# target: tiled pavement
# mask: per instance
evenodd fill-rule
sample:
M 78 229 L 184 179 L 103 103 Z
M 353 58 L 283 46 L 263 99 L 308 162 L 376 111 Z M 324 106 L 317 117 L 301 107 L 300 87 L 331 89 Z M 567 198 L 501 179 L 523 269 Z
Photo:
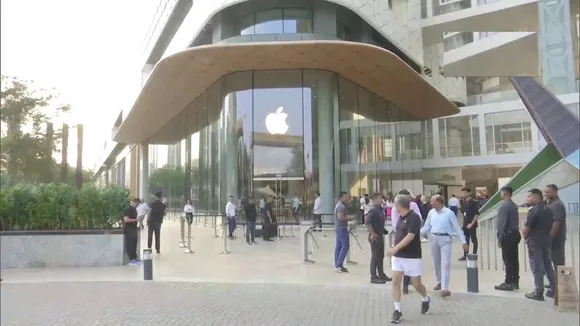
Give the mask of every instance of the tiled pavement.
M 223 240 L 212 238 L 211 228 L 193 227 L 192 248 L 195 254 L 183 254 L 183 248 L 178 248 L 179 225 L 169 220 L 163 227 L 162 255 L 154 257 L 155 282 L 142 282 L 142 267 L 127 266 L 112 268 L 2 270 L 2 325 L 251 325 L 262 323 L 274 325 L 375 325 L 387 323 L 391 312 L 390 285 L 369 285 L 368 280 L 368 244 L 363 232 L 359 239 L 364 250 L 355 247 L 352 258 L 360 264 L 349 267 L 351 274 L 337 274 L 332 271 L 332 248 L 335 240 L 330 233 L 326 238 L 316 234 L 320 248 L 313 255 L 316 264 L 304 264 L 299 261 L 299 238 L 287 238 L 270 243 L 248 246 L 240 238 L 229 243 L 230 255 L 221 255 Z M 426 316 L 419 315 L 419 298 L 413 292 L 403 300 L 406 324 L 451 325 L 455 324 L 494 325 L 521 324 L 527 322 L 540 325 L 550 322 L 566 325 L 578 325 L 578 314 L 557 313 L 551 301 L 541 303 L 525 300 L 522 293 L 533 284 L 529 273 L 522 275 L 522 290 L 518 293 L 498 293 L 492 290 L 494 284 L 501 279 L 502 270 L 480 272 L 480 294 L 465 294 L 465 264 L 453 262 L 451 289 L 454 293 L 450 298 L 442 299 L 433 294 L 432 312 Z M 429 254 L 424 257 L 425 271 L 424 280 L 428 288 L 433 287 L 434 279 Z M 456 244 L 453 252 L 460 255 L 460 247 Z
M 64 283 L 14 284 L 2 284 L 2 325 L 9 325 L 232 325 L 318 325 L 322 326 L 335 325 L 387 325 L 393 308 L 387 288 L 373 287 L 273 284 L 256 284 L 145 282 L 66 282 Z M 410 325 L 578 325 L 578 315 L 563 313 L 555 313 L 552 304 L 485 296 L 474 296 L 466 294 L 456 294 L 447 299 L 432 297 L 431 311 L 426 315 L 419 315 L 420 298 L 416 295 L 408 295 L 403 299 L 404 325 Z

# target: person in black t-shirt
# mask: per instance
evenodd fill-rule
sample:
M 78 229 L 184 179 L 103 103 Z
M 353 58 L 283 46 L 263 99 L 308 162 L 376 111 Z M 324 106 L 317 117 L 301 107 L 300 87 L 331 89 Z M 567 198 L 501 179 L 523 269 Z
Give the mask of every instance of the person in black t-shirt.
M 136 207 L 140 203 L 139 199 L 135 198 L 131 200 L 129 205 L 125 208 L 123 213 L 124 231 L 126 252 L 130 262 L 128 263 L 131 265 L 139 265 L 140 261 L 137 254 L 138 236 L 138 219 Z
M 399 221 L 397 223 L 395 233 L 395 243 L 394 247 L 388 249 L 387 254 L 392 257 L 392 261 L 393 300 L 395 309 L 391 318 L 391 323 L 398 323 L 402 319 L 401 292 L 401 288 L 404 275 L 409 276 L 412 285 L 422 297 L 421 313 L 424 314 L 429 310 L 430 298 L 425 287 L 421 282 L 422 266 L 422 256 L 420 236 L 420 231 L 422 222 L 421 217 L 410 208 L 411 200 L 407 195 L 398 195 L 395 199 L 395 208 L 400 215 Z
M 148 248 L 151 249 L 152 247 L 153 233 L 155 236 L 155 247 L 157 254 L 160 254 L 160 231 L 161 227 L 165 213 L 166 205 L 161 201 L 162 195 L 161 191 L 155 194 L 155 200 L 149 205 L 150 209 L 148 223 Z
M 262 214 L 263 222 L 262 226 L 263 240 L 266 241 L 273 241 L 271 238 L 273 231 L 272 233 L 272 228 L 276 226 L 272 223 L 276 220 L 275 219 L 272 206 L 273 198 L 274 197 L 268 197 Z
M 462 189 L 464 200 L 462 209 L 464 217 L 463 220 L 463 226 L 462 228 L 467 241 L 468 246 L 470 241 L 473 243 L 473 254 L 477 254 L 478 249 L 477 228 L 478 224 L 477 221 L 480 213 L 479 212 L 480 203 L 473 196 L 470 188 L 466 187 Z M 464 256 L 459 259 L 461 261 L 465 261 L 467 256 L 468 252 L 464 252 Z
M 244 204 L 244 212 L 246 219 L 247 226 L 246 235 L 246 244 L 257 244 L 254 237 L 256 226 L 256 217 L 257 213 L 256 206 L 253 199 L 249 199 L 247 203 Z

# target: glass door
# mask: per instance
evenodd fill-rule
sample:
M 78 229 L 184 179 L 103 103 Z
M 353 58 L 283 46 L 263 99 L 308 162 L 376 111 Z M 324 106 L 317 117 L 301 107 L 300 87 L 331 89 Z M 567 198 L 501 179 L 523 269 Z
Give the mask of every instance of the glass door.
M 266 201 L 268 197 L 273 197 L 273 208 L 275 216 L 279 223 L 290 222 L 294 212 L 301 208 L 304 189 L 304 177 L 285 177 L 278 173 L 275 177 L 256 177 L 253 179 L 254 183 L 254 196 L 257 202 Z

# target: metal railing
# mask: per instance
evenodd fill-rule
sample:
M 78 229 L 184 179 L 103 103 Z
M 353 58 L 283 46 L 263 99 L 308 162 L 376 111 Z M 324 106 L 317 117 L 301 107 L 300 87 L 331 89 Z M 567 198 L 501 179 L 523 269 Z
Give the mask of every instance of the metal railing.
M 498 245 L 497 232 L 495 218 L 480 221 L 477 230 L 477 234 L 479 246 L 478 250 L 479 262 L 479 266 L 481 270 L 497 271 L 505 268 L 502 261 L 501 249 Z M 580 221 L 578 216 L 567 216 L 566 226 L 567 232 L 565 248 L 566 256 L 566 265 L 577 266 L 578 260 L 578 244 Z M 519 247 L 520 254 L 519 259 L 521 270 L 528 272 L 528 257 L 527 246 L 523 237 Z M 520 231 L 524 228 L 525 219 L 520 219 Z

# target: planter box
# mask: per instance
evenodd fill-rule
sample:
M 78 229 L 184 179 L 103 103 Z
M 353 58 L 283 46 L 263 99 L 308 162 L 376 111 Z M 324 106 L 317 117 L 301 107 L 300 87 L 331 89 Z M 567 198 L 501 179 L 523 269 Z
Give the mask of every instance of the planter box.
M 0 232 L 0 265 L 1 269 L 18 268 L 47 268 L 70 267 L 95 267 L 120 266 L 125 264 L 126 260 L 123 230 L 56 230 L 54 231 L 14 231 Z

